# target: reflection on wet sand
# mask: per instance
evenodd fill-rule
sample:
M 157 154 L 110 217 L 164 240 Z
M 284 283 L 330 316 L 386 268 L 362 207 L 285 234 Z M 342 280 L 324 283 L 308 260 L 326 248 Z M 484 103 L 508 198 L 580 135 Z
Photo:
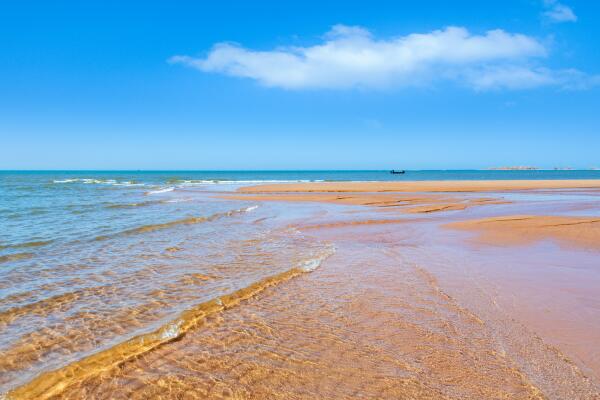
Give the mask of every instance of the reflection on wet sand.
M 572 245 L 584 247 L 600 249 L 600 218 L 561 216 L 543 216 L 518 215 L 514 216 L 506 216 L 456 222 L 446 225 L 450 228 L 468 230 L 480 232 L 479 241 L 495 244 L 526 244 L 549 238 L 567 242 Z
M 200 398 L 206 397 L 305 398 L 316 396 L 352 397 L 353 392 L 372 397 L 389 397 L 401 395 L 418 395 L 443 398 L 442 391 L 415 378 L 423 368 L 408 357 L 401 357 L 402 353 L 413 353 L 401 349 L 412 347 L 420 337 L 432 347 L 444 345 L 444 326 L 436 320 L 435 297 L 420 305 L 419 314 L 427 314 L 432 326 L 428 330 L 422 321 L 408 321 L 403 314 L 411 311 L 412 300 L 396 298 L 394 304 L 379 302 L 378 290 L 342 280 L 328 268 L 329 272 L 316 282 L 299 280 L 259 298 L 239 309 L 212 319 L 206 328 L 189 334 L 179 342 L 170 344 L 124 366 L 114 375 L 99 376 L 82 384 L 80 388 L 73 388 L 69 395 L 79 398 L 91 395 L 120 398 L 178 397 L 183 395 Z M 344 268 L 344 272 L 354 272 L 361 263 L 360 257 L 350 270 Z M 408 278 L 415 282 L 414 274 L 403 274 L 402 278 Z M 516 387 L 526 386 L 516 378 Z M 428 350 L 439 359 L 443 355 Z M 427 356 L 426 349 L 416 352 Z M 391 337 L 387 328 L 395 332 Z
M 427 213 L 443 211 L 463 210 L 475 206 L 498 204 L 506 204 L 510 202 L 499 198 L 485 197 L 466 198 L 455 195 L 423 194 L 418 195 L 401 193 L 390 194 L 385 192 L 364 193 L 364 192 L 337 194 L 306 192 L 308 193 L 281 193 L 277 192 L 262 194 L 241 194 L 233 195 L 229 194 L 223 198 L 231 199 L 261 201 L 320 202 L 348 205 L 357 205 L 391 209 L 407 213 Z
M 317 258 L 284 272 L 261 280 L 249 286 L 234 292 L 197 305 L 183 313 L 175 320 L 163 325 L 153 332 L 137 336 L 110 348 L 54 371 L 44 373 L 28 383 L 9 393 L 10 398 L 28 398 L 45 399 L 60 395 L 66 387 L 76 385 L 90 377 L 94 377 L 117 366 L 121 365 L 162 345 L 178 339 L 191 329 L 201 327 L 206 319 L 217 313 L 235 306 L 268 288 L 316 268 L 331 253 L 324 253 Z M 133 311 L 139 313 L 139 308 Z
M 524 372 L 518 359 L 513 357 L 501 346 L 493 326 L 463 307 L 440 288 L 435 278 L 425 269 L 402 258 L 402 238 L 386 242 L 389 231 L 348 231 L 328 228 L 327 237 L 345 237 L 337 243 L 337 253 L 320 269 L 262 293 L 241 306 L 209 318 L 202 329 L 191 331 L 180 340 L 158 348 L 114 369 L 87 379 L 69 388 L 60 398 L 144 399 L 149 398 L 279 398 L 283 399 L 348 398 L 474 399 L 493 398 L 529 399 L 560 398 L 592 398 L 597 393 L 588 379 L 557 355 L 546 358 L 545 372 L 558 374 L 542 388 Z M 532 337 L 527 356 L 534 356 L 541 344 Z M 360 233 L 368 233 L 370 240 L 360 240 Z
M 148 262 L 122 276 L 111 270 L 89 275 L 105 285 L 70 291 L 33 301 L 22 293 L 8 298 L 0 311 L 0 333 L 21 323 L 22 336 L 6 350 L 0 369 L 14 378 L 30 365 L 40 372 L 8 392 L 8 398 L 62 399 L 329 398 L 489 399 L 600 399 L 600 351 L 589 347 L 600 335 L 600 309 L 594 305 L 593 289 L 600 289 L 600 272 L 595 264 L 599 234 L 596 217 L 567 215 L 577 202 L 553 203 L 570 192 L 564 191 L 524 199 L 507 192 L 492 192 L 483 197 L 470 191 L 525 189 L 524 183 L 479 183 L 463 188 L 452 183 L 442 187 L 456 193 L 411 193 L 391 187 L 356 184 L 307 185 L 303 194 L 301 185 L 251 189 L 213 201 L 266 201 L 255 218 L 216 218 L 214 226 L 183 218 L 175 224 L 160 223 L 135 235 L 113 235 L 101 243 L 119 243 L 123 240 L 163 238 L 165 233 L 179 235 L 177 242 L 164 242 L 160 252 L 161 266 Z M 60 323 L 40 331 L 35 325 L 38 321 L 58 316 Z M 53 368 L 52 356 L 64 351 L 71 362 Z M 591 191 L 581 201 L 587 213 L 599 193 Z M 183 240 L 192 228 L 207 241 L 199 246 L 195 238 Z M 473 245 L 471 230 L 482 235 L 479 239 L 497 246 Z M 542 188 L 572 188 L 573 183 L 543 184 Z M 118 307 L 101 307 L 101 303 L 129 298 Z M 540 313 L 540 302 L 551 306 L 552 312 Z M 19 283 L 24 270 L 8 276 Z M 568 323 L 570 330 L 555 332 L 558 325 Z M 548 238 L 558 241 L 563 247 L 545 244 Z M 540 276 L 538 268 L 552 266 Z M 556 212 L 538 216 L 533 211 Z
M 239 192 L 246 193 L 309 193 L 353 193 L 418 192 L 428 192 L 432 193 L 447 192 L 461 193 L 476 192 L 492 192 L 537 189 L 535 190 L 550 189 L 600 189 L 600 179 L 574 179 L 572 180 L 479 180 L 407 181 L 337 182 L 297 183 L 263 185 L 259 185 L 241 188 Z

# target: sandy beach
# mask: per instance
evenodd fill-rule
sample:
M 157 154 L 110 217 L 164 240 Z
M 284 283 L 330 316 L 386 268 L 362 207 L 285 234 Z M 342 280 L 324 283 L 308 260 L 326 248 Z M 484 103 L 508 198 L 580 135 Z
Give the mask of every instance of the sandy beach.
M 544 338 L 563 352 L 596 380 L 600 377 L 600 356 L 594 345 L 600 338 L 600 324 L 589 324 L 589 312 L 597 314 L 594 292 L 599 288 L 598 272 L 594 252 L 600 249 L 600 219 L 597 206 L 569 204 L 564 202 L 533 210 L 541 215 L 524 215 L 513 212 L 524 209 L 529 210 L 526 203 L 520 204 L 513 195 L 522 194 L 562 197 L 586 192 L 596 196 L 600 195 L 600 180 L 566 181 L 459 181 L 415 182 L 349 182 L 266 185 L 242 188 L 234 198 L 251 198 L 258 201 L 321 202 L 343 205 L 360 205 L 386 212 L 382 219 L 378 219 L 319 225 L 326 228 L 356 228 L 361 226 L 397 223 L 390 215 L 401 214 L 428 214 L 429 221 L 438 220 L 443 230 L 468 232 L 469 236 L 459 246 L 492 246 L 495 259 L 489 262 L 497 264 L 511 260 L 523 271 L 529 270 L 529 265 L 555 264 L 551 254 L 556 254 L 558 258 L 573 256 L 573 268 L 579 268 L 579 264 L 592 266 L 588 282 L 585 274 L 570 274 L 568 280 L 561 283 L 531 270 L 526 274 L 531 280 L 531 273 L 538 274 L 534 281 L 519 281 L 496 274 L 495 290 L 507 291 L 493 302 L 501 303 L 500 297 L 510 297 L 512 304 L 509 314 Z M 424 224 L 422 219 L 399 219 L 405 224 L 392 226 L 399 231 L 407 229 L 407 224 Z M 540 316 L 533 305 L 533 298 L 547 302 L 543 307 L 546 315 Z M 579 304 L 570 297 L 579 295 L 586 299 L 587 305 Z M 583 214 L 588 209 L 591 215 L 564 215 L 575 210 Z M 485 211 L 465 212 L 472 208 L 480 208 Z M 473 196 L 479 192 L 487 192 L 485 197 Z M 555 294 L 540 295 L 543 291 L 550 291 Z M 565 295 L 563 291 L 570 291 L 571 295 Z M 432 235 L 426 242 L 435 240 Z M 570 319 L 569 313 L 578 316 Z M 485 218 L 474 218 L 483 214 Z
M 250 199 L 258 201 L 303 201 L 368 206 L 389 209 L 403 213 L 428 213 L 464 210 L 470 207 L 508 204 L 512 202 L 498 195 L 487 197 L 466 197 L 460 194 L 476 192 L 499 192 L 573 189 L 577 190 L 600 189 L 600 180 L 524 180 L 522 181 L 467 181 L 385 182 L 349 182 L 264 185 L 240 188 L 239 195 L 227 196 L 238 199 Z M 524 216 L 504 216 L 450 223 L 445 227 L 480 232 L 479 240 L 495 244 L 525 244 L 546 238 L 551 238 L 573 245 L 600 248 L 600 217 L 576 217 L 539 215 L 531 216 Z M 365 223 L 376 223 L 376 221 L 369 221 Z
M 0 400 L 600 400 L 600 40 L 600 1 L 568 0 L 448 1 L 114 1 L 3 1 L 0 16 L 0 145 Z
M 600 189 L 600 180 L 592 179 L 581 179 L 579 180 L 500 180 L 426 181 L 352 182 L 323 182 L 292 184 L 260 185 L 242 188 L 239 192 L 246 193 L 283 193 L 298 192 L 302 193 L 323 192 L 338 192 L 342 193 L 353 192 L 381 193 L 386 192 L 477 192 L 515 190 L 550 189 Z
M 64 344 L 63 334 L 86 338 L 81 332 L 90 332 L 90 342 L 101 330 L 132 329 L 144 323 L 153 328 L 98 351 L 92 351 L 59 368 L 47 368 L 7 393 L 8 399 L 144 399 L 151 398 L 220 399 L 406 398 L 417 399 L 600 399 L 600 309 L 597 302 L 600 277 L 597 260 L 600 248 L 600 180 L 570 181 L 335 182 L 246 186 L 232 192 L 193 192 L 204 202 L 224 210 L 208 216 L 178 218 L 92 239 L 95 245 L 154 235 L 165 261 L 158 269 L 153 262 L 140 276 L 145 282 L 165 273 L 176 274 L 176 282 L 150 291 L 141 306 L 120 310 L 108 320 L 87 318 L 88 327 L 33 333 L 14 345 L 0 362 L 0 368 L 14 375 L 27 363 L 35 366 L 41 356 Z M 86 299 L 87 294 L 79 291 L 0 313 L 0 323 L 9 327 L 22 319 L 49 315 Z M 175 304 L 187 297 L 195 300 L 174 319 L 156 321 L 155 316 L 166 304 Z M 214 236 L 214 253 L 187 254 L 185 249 L 198 249 L 197 240 L 188 233 L 195 228 L 208 241 Z M 218 232 L 237 234 L 241 230 L 260 233 L 234 240 L 224 248 Z M 179 233 L 192 241 L 165 242 L 165 232 L 175 239 Z M 178 200 L 193 193 L 184 190 L 169 195 Z M 189 263 L 182 267 L 166 268 L 177 259 Z M 69 342 L 69 352 L 87 343 Z M 202 303 L 194 299 L 204 290 L 208 296 Z M 102 296 L 114 295 L 103 287 L 96 293 Z
M 497 244 L 511 244 L 520 245 L 527 244 L 547 238 L 558 240 L 569 245 L 600 249 L 600 218 L 552 216 L 536 216 L 518 215 L 510 216 L 496 217 L 452 223 L 445 226 L 449 228 L 468 230 L 474 231 L 479 233 L 477 240 L 488 243 Z

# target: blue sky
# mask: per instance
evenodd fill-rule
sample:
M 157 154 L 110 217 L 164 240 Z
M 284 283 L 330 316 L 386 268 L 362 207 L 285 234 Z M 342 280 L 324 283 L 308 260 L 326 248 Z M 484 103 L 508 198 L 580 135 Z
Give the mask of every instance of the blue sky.
M 156 1 L 134 2 L 104 1 L 26 1 L 4 2 L 0 7 L 0 169 L 389 169 L 483 168 L 504 165 L 567 166 L 583 168 L 600 166 L 600 28 L 600 2 L 569 0 L 358 2 L 226 2 Z

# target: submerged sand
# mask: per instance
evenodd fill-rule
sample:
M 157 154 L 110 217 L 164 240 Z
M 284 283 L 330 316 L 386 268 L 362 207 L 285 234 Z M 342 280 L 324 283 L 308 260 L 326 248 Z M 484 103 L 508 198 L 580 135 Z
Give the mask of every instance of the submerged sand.
M 321 202 L 345 205 L 357 205 L 384 208 L 396 209 L 406 213 L 427 213 L 441 211 L 463 210 L 469 207 L 488 204 L 505 204 L 509 201 L 489 197 L 475 198 L 466 198 L 457 196 L 434 194 L 429 193 L 414 195 L 399 193 L 392 194 L 380 192 L 347 192 L 342 195 L 338 194 L 308 192 L 304 193 L 260 192 L 262 194 L 252 194 L 255 192 L 243 190 L 242 194 L 225 196 L 225 198 L 244 200 L 267 201 L 314 202 Z
M 508 180 L 506 181 L 426 181 L 380 182 L 331 182 L 266 185 L 241 188 L 238 195 L 229 196 L 233 198 L 261 201 L 304 201 L 369 206 L 393 209 L 403 213 L 426 213 L 463 210 L 476 206 L 485 206 L 511 203 L 505 199 L 491 196 L 478 198 L 465 197 L 463 193 L 476 192 L 502 192 L 559 189 L 600 189 L 600 180 Z M 486 243 L 507 244 L 526 244 L 545 239 L 554 239 L 570 245 L 596 248 L 600 248 L 600 218 L 556 216 L 500 216 L 483 219 L 457 222 L 446 225 L 450 228 L 480 232 L 479 240 Z
M 590 216 L 552 215 L 494 215 L 495 205 L 512 203 L 511 193 L 534 193 L 551 196 L 591 194 L 590 201 L 581 203 L 562 201 L 562 208 L 557 206 L 557 212 L 590 210 L 597 213 L 599 207 L 593 196 L 599 196 L 600 180 L 564 180 L 542 181 L 531 180 L 527 181 L 450 181 L 428 182 L 347 182 L 265 185 L 242 188 L 235 198 L 249 198 L 259 201 L 323 202 L 332 204 L 368 206 L 398 213 L 435 213 L 437 218 L 447 219 L 445 211 L 455 211 L 449 222 L 440 224 L 447 228 L 475 232 L 477 242 L 494 245 L 527 247 L 549 240 L 571 249 L 600 250 L 600 217 Z M 591 271 L 589 282 L 582 276 L 572 276 L 573 281 L 565 281 L 560 289 L 571 293 L 581 304 L 564 296 L 564 302 L 567 306 L 555 304 L 554 310 L 542 317 L 533 311 L 527 314 L 514 311 L 525 323 L 535 327 L 548 338 L 579 359 L 596 377 L 600 377 L 600 353 L 589 346 L 600 339 L 600 325 L 585 323 L 586 317 L 570 321 L 565 313 L 583 315 L 597 309 L 593 299 L 583 294 L 600 288 L 596 282 L 597 272 Z M 401 221 L 415 223 L 423 220 L 386 218 L 333 224 L 323 224 L 319 227 L 333 227 L 397 223 Z M 484 206 L 487 217 L 474 219 L 461 211 L 475 207 Z M 528 252 L 534 260 L 554 264 L 553 256 L 545 256 L 536 249 Z M 556 290 L 544 287 L 555 283 L 541 278 L 534 291 L 545 291 Z M 526 269 L 529 260 L 515 258 L 516 263 L 527 263 L 522 268 Z M 473 197 L 473 192 L 487 192 L 485 197 Z M 509 259 L 513 250 L 507 247 L 504 253 Z M 577 254 L 572 261 L 578 268 Z M 527 301 L 527 293 L 523 292 L 523 301 Z M 567 307 L 581 307 L 581 310 L 574 310 Z M 395 229 L 406 229 L 405 224 Z M 515 209 L 519 209 L 519 204 L 514 204 Z
M 63 369 L 41 375 L 28 386 L 9 393 L 9 398 L 96 399 L 267 399 L 351 399 L 356 398 L 465 399 L 600 399 L 600 352 L 592 345 L 600 340 L 600 313 L 588 291 L 598 287 L 595 270 L 561 271 L 552 282 L 528 266 L 532 260 L 547 257 L 558 265 L 559 258 L 581 257 L 582 265 L 593 264 L 595 253 L 584 254 L 555 248 L 546 256 L 546 249 L 516 252 L 513 247 L 501 247 L 489 253 L 471 252 L 458 230 L 475 231 L 483 243 L 528 246 L 549 238 L 574 248 L 599 249 L 600 218 L 558 215 L 494 215 L 499 206 L 520 207 L 496 192 L 550 189 L 600 189 L 600 181 L 484 181 L 329 183 L 266 185 L 246 188 L 222 198 L 284 202 L 291 212 L 299 203 L 308 204 L 315 210 L 311 217 L 290 221 L 289 227 L 310 238 L 330 244 L 336 251 L 317 268 L 295 269 L 238 292 L 240 296 L 223 296 L 189 311 L 177 326 L 180 334 L 171 337 L 161 330 L 112 348 L 109 362 L 103 362 L 106 351 Z M 534 278 L 520 289 L 514 271 L 529 271 Z M 478 270 L 481 261 L 490 262 L 492 274 Z M 551 312 L 540 312 L 533 299 L 545 303 Z M 469 212 L 481 210 L 485 217 L 476 219 Z M 254 225 L 264 223 L 268 216 L 253 221 Z M 198 291 L 206 279 L 198 279 Z M 506 282 L 499 281 L 506 269 Z M 482 196 L 468 192 L 490 192 Z
M 405 181 L 371 182 L 323 182 L 263 185 L 241 188 L 240 193 L 280 193 L 299 192 L 303 193 L 320 192 L 439 192 L 475 192 L 544 189 L 600 189 L 600 180 L 494 180 L 490 181 L 480 180 L 472 180 L 468 181 Z
M 553 239 L 567 244 L 589 248 L 600 249 L 600 218 L 555 216 L 515 215 L 517 216 L 503 216 L 457 222 L 445 225 L 449 228 L 478 232 L 478 241 L 494 244 L 511 244 L 522 245 L 545 239 Z
M 600 394 L 594 381 L 562 352 L 495 307 L 496 297 L 479 297 L 470 276 L 456 269 L 456 260 L 443 258 L 439 248 L 427 247 L 434 231 L 421 228 L 424 221 L 411 218 L 373 219 L 367 213 L 348 220 L 330 221 L 343 215 L 325 215 L 297 223 L 298 229 L 332 243 L 337 251 L 320 268 L 262 291 L 231 308 L 207 316 L 201 325 L 176 340 L 157 347 L 118 366 L 90 376 L 66 388 L 58 398 L 135 399 L 159 398 L 208 399 L 344 399 L 362 398 L 385 399 L 596 399 Z M 447 265 L 456 277 L 462 297 L 457 297 L 429 270 L 438 271 L 431 261 Z M 464 300 L 469 298 L 476 303 L 474 307 Z M 465 262 L 460 252 L 457 260 Z
M 267 291 L 237 308 L 210 318 L 202 328 L 189 333 L 179 341 L 168 344 L 127 363 L 118 369 L 98 375 L 70 388 L 63 394 L 65 398 L 140 399 L 158 398 L 213 399 L 344 399 L 362 398 L 379 399 L 545 399 L 544 393 L 518 367 L 513 359 L 493 350 L 495 337 L 484 323 L 439 289 L 435 280 L 424 270 L 409 264 L 399 267 L 397 261 L 398 255 L 391 244 L 377 249 L 371 244 L 339 243 L 338 253 L 328 261 L 328 266 Z M 574 384 L 576 393 L 589 393 L 590 388 L 576 389 L 585 379 L 572 371 L 561 369 Z M 365 272 L 364 265 L 376 263 L 381 267 L 376 274 Z

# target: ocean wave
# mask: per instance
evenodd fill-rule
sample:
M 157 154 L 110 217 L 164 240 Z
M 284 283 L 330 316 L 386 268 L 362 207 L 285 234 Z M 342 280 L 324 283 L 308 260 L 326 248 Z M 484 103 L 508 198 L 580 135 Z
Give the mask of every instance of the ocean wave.
M 302 262 L 297 266 L 284 272 L 267 277 L 241 289 L 199 304 L 183 312 L 176 318 L 151 332 L 136 336 L 107 349 L 103 350 L 55 370 L 42 373 L 29 382 L 10 391 L 5 395 L 6 399 L 21 399 L 28 398 L 42 400 L 59 396 L 64 389 L 71 385 L 116 367 L 131 359 L 151 351 L 160 346 L 177 339 L 190 330 L 200 327 L 208 317 L 236 306 L 244 301 L 254 297 L 268 288 L 289 280 L 303 274 L 311 272 L 336 251 L 333 247 L 327 247 L 324 251 L 313 258 Z
M 6 326 L 11 323 L 16 319 L 31 314 L 42 315 L 46 314 L 46 315 L 54 310 L 64 306 L 65 304 L 72 303 L 80 297 L 80 292 L 70 292 L 58 295 L 31 303 L 26 304 L 9 308 L 0 312 L 0 325 Z
M 0 245 L 0 250 L 4 249 L 15 248 L 22 248 L 39 247 L 44 246 L 49 244 L 53 241 L 51 240 L 48 240 L 44 241 L 33 241 L 20 243 L 5 245 Z
M 250 212 L 259 207 L 257 205 L 244 208 L 226 211 L 226 212 L 217 213 L 204 217 L 190 217 L 171 221 L 163 223 L 144 225 L 122 231 L 114 234 L 97 236 L 94 240 L 105 240 L 116 236 L 137 234 L 155 231 L 169 228 L 180 225 L 191 225 L 200 223 L 213 221 L 217 219 Z
M 151 195 L 165 193 L 173 191 L 176 188 L 174 187 L 166 187 L 168 188 L 163 188 L 151 191 L 146 192 L 145 194 L 147 195 Z
M 172 199 L 161 201 L 161 203 L 173 203 L 188 202 L 194 200 L 191 198 L 175 198 L 177 199 Z
M 130 203 L 114 203 L 106 205 L 105 204 L 105 208 L 112 209 L 123 209 L 141 207 L 164 203 L 162 202 L 164 201 L 142 201 L 144 202 Z
M 32 258 L 35 254 L 27 252 L 23 252 L 21 253 L 17 253 L 5 255 L 0 256 L 0 263 L 4 263 L 12 261 L 16 261 L 26 259 Z
M 165 184 L 178 186 L 182 187 L 191 186 L 220 185 L 233 185 L 256 184 L 298 183 L 322 182 L 325 180 L 308 180 L 304 179 L 296 180 L 268 180 L 270 179 L 262 180 L 260 179 L 252 180 L 218 179 L 202 179 L 196 180 L 192 179 L 188 180 L 182 179 L 168 179 Z M 148 186 L 149 184 L 133 181 L 121 181 L 114 179 L 82 178 L 70 178 L 66 179 L 56 179 L 51 182 L 55 184 L 71 184 L 75 183 L 104 185 L 121 186 Z M 150 191 L 146 194 L 151 194 L 162 193 L 174 190 L 174 187 L 171 186 L 166 188 Z
M 84 178 L 70 178 L 72 179 L 54 180 L 51 182 L 56 184 L 73 183 L 96 184 L 119 186 L 143 186 L 146 184 L 133 181 L 118 181 L 114 179 L 106 179 Z
M 302 262 L 299 267 L 302 271 L 307 272 L 312 272 L 321 266 L 322 262 L 328 258 L 335 253 L 335 249 L 332 247 L 325 252 L 320 256 L 312 259 L 308 260 Z
M 216 185 L 220 184 L 224 185 L 247 184 L 264 184 L 287 183 L 300 183 L 319 182 L 323 182 L 323 180 L 231 180 L 211 179 L 206 180 L 170 180 L 169 183 L 174 184 L 181 186 L 209 185 Z

